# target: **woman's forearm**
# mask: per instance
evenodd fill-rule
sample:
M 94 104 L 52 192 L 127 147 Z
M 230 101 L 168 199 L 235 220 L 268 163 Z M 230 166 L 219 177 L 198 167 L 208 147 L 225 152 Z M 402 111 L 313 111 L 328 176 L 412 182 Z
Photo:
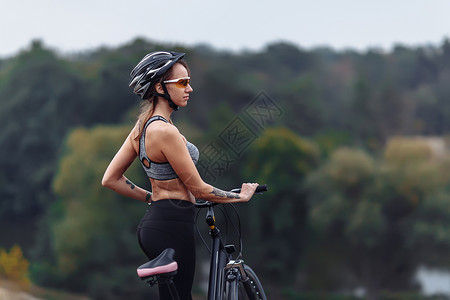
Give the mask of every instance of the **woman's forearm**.
M 213 185 L 205 184 L 199 189 L 193 189 L 192 191 L 196 199 L 201 199 L 213 202 L 224 203 L 230 203 L 246 201 L 246 199 L 242 199 L 241 195 L 237 193 L 222 190 L 212 186 Z
M 102 181 L 102 185 L 124 196 L 141 201 L 146 202 L 151 202 L 151 192 L 145 190 L 137 186 L 124 176 L 122 176 L 115 180 Z

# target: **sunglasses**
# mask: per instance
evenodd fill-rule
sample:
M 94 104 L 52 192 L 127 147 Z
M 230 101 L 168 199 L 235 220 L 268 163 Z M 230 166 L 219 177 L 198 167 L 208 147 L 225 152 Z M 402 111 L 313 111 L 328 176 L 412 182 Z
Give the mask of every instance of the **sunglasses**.
M 163 81 L 163 83 L 175 83 L 176 86 L 180 88 L 186 88 L 190 83 L 191 82 L 190 77 L 182 77 L 184 78 L 180 78 L 169 80 Z

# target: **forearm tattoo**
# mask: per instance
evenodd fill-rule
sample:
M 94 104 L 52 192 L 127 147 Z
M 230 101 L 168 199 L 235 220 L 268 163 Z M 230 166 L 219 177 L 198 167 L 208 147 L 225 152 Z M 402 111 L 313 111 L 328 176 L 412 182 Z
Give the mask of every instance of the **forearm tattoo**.
M 240 199 L 240 198 L 239 194 L 231 192 L 227 192 L 213 187 L 213 191 L 210 193 L 212 194 L 219 197 L 225 197 L 231 199 Z
M 130 188 L 133 189 L 135 188 L 135 184 L 134 184 L 129 180 L 127 178 L 126 182 L 129 186 L 130 184 Z

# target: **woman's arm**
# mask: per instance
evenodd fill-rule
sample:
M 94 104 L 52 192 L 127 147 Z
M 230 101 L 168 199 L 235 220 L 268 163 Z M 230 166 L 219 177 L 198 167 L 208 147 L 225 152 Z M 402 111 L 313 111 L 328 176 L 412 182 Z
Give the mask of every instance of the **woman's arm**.
M 247 183 L 242 185 L 241 193 L 226 192 L 204 182 L 200 176 L 191 158 L 183 138 L 175 127 L 166 123 L 164 126 L 160 126 L 158 130 L 158 136 L 161 137 L 161 143 L 162 151 L 176 173 L 187 188 L 194 196 L 195 198 L 202 199 L 214 202 L 225 202 L 229 203 L 234 202 L 244 202 L 249 201 L 255 191 L 257 184 L 255 183 Z
M 137 155 L 132 143 L 132 131 L 123 144 L 110 163 L 105 172 L 102 181 L 102 185 L 124 196 L 138 200 L 148 202 L 151 200 L 151 193 L 137 186 L 125 177 L 124 174 L 135 159 Z M 136 128 L 132 129 L 136 131 Z

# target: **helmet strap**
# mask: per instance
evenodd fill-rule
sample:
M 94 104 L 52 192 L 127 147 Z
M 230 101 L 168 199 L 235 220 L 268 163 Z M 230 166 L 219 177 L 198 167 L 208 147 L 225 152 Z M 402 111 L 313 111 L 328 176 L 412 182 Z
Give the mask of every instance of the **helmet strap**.
M 174 109 L 174 111 L 177 111 L 179 108 L 179 106 L 175 105 L 175 104 L 172 100 L 168 91 L 165 84 L 162 82 L 161 84 L 164 91 L 164 94 L 161 94 L 157 92 L 154 93 L 155 96 L 158 96 L 163 98 L 168 101 L 170 107 Z

